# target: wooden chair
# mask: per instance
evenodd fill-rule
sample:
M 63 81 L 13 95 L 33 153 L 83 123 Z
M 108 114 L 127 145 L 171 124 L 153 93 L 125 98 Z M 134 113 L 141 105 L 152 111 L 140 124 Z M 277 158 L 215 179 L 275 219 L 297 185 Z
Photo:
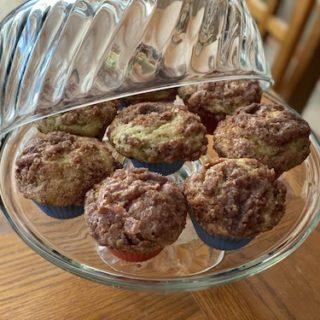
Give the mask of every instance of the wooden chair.
M 288 22 L 282 19 L 278 15 L 278 10 L 281 0 L 247 0 L 247 4 L 252 14 L 256 20 L 263 39 L 266 40 L 269 36 L 279 44 L 279 50 L 272 66 L 272 74 L 275 81 L 274 90 L 300 112 L 306 104 L 320 75 L 320 3 L 316 0 L 289 0 L 294 2 L 290 18 Z

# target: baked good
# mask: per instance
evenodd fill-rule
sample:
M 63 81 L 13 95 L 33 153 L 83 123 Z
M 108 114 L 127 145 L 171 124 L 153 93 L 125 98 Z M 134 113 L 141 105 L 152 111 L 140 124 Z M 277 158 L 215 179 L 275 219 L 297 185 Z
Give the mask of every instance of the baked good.
M 212 134 L 218 122 L 224 119 L 226 115 L 231 115 L 239 108 L 261 100 L 262 91 L 258 81 L 252 80 L 235 80 L 233 81 L 222 81 L 212 82 L 180 87 L 178 91 L 178 94 L 190 111 L 199 115 L 202 121 L 207 126 L 208 134 Z
M 293 112 L 280 105 L 272 104 L 252 104 L 252 105 L 241 108 L 232 116 L 228 117 L 219 124 L 213 135 L 213 142 L 214 148 L 221 157 L 232 158 L 254 158 L 265 164 L 270 168 L 274 168 L 275 172 L 279 175 L 303 162 L 310 152 L 310 143 L 309 139 L 310 129 L 308 123 Z
M 149 259 L 157 254 L 165 247 L 175 242 L 178 238 L 185 226 L 187 211 L 187 203 L 180 189 L 166 177 L 149 171 L 145 169 L 138 169 L 134 168 L 129 170 L 116 170 L 112 176 L 107 178 L 97 185 L 87 193 L 85 203 L 85 217 L 91 236 L 97 241 L 99 245 L 108 247 L 115 256 L 128 261 L 143 261 Z
M 190 112 L 184 107 L 179 107 L 169 103 L 148 103 L 148 102 L 129 106 L 129 107 L 120 111 L 108 129 L 108 136 L 111 143 L 119 153 L 129 158 L 135 159 L 134 165 L 138 166 L 140 165 L 163 174 L 170 174 L 170 168 L 173 174 L 182 165 L 184 161 L 198 160 L 200 156 L 206 153 L 207 145 L 207 139 L 205 135 L 205 127 L 202 125 L 198 116 Z
M 95 137 L 101 137 L 104 133 L 107 127 L 115 117 L 119 103 L 117 100 L 116 100 L 77 109 L 48 117 L 38 121 L 36 125 L 39 131 L 43 133 L 47 133 L 55 131 L 61 131 L 80 136 Z
M 241 247 L 249 242 L 260 233 L 271 229 L 278 224 L 285 211 L 285 204 L 286 188 L 281 182 L 277 180 L 273 169 L 268 168 L 254 159 L 219 159 L 214 162 L 205 164 L 201 169 L 186 180 L 183 187 L 183 191 L 190 207 L 192 219 L 196 230 L 200 238 L 209 245 L 215 248 L 223 250 L 232 250 Z
M 113 158 L 109 149 L 105 144 L 93 138 L 81 137 L 62 132 L 54 132 L 47 134 L 40 134 L 30 140 L 16 160 L 16 180 L 19 191 L 27 198 L 32 200 L 41 205 L 44 210 L 50 215 L 60 217 L 61 211 L 66 207 L 72 205 L 80 206 L 79 210 L 83 213 L 83 205 L 85 194 L 93 185 L 99 182 L 112 173 L 119 166 Z M 73 216 L 73 212 L 69 212 L 71 208 L 67 208 L 65 214 L 60 218 Z

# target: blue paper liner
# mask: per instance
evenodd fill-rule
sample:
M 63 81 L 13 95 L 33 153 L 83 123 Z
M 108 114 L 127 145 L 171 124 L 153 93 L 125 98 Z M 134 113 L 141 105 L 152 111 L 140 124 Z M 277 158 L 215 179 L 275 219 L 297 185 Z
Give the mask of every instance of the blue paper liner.
M 119 111 L 121 111 L 127 107 L 128 105 L 125 103 L 126 102 L 121 99 L 118 99 L 118 107 L 117 107 Z
M 140 161 L 135 159 L 131 159 L 133 166 L 139 168 L 146 168 L 153 172 L 155 172 L 164 175 L 170 175 L 176 172 L 183 166 L 184 162 L 183 160 L 179 160 L 173 163 L 148 163 Z
M 251 241 L 254 239 L 252 238 L 245 238 L 241 239 L 228 237 L 224 236 L 214 236 L 207 233 L 200 225 L 200 224 L 195 221 L 193 217 L 192 219 L 193 225 L 200 239 L 209 246 L 220 250 L 235 250 L 240 248 L 246 245 Z
M 74 205 L 70 205 L 62 207 L 45 205 L 37 202 L 34 203 L 45 213 L 49 216 L 58 219 L 68 219 L 76 217 L 82 215 L 84 212 L 84 206 Z

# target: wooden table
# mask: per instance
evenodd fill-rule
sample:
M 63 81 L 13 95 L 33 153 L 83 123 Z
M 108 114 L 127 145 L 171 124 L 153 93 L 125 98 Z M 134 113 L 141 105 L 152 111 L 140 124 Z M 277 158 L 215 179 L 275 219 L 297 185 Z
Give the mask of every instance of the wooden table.
M 0 320 L 35 320 L 42 319 L 49 320 L 54 319 L 65 320 L 91 320 L 172 319 L 190 320 L 219 319 L 291 319 L 316 320 L 320 319 L 320 228 L 318 228 L 296 252 L 284 261 L 265 272 L 247 279 L 226 286 L 198 292 L 188 292 L 164 295 L 129 291 L 103 286 L 77 277 L 62 270 L 46 261 L 26 246 L 10 228 L 1 215 L 0 220 Z
M 10 228 L 4 220 L 0 212 L 0 320 L 27 320 L 31 319 L 60 320 L 91 320 L 168 319 L 194 320 L 211 319 L 238 319 L 289 319 L 320 320 L 320 227 L 316 230 L 297 252 L 268 271 L 245 280 L 222 287 L 199 292 L 170 294 L 165 295 L 127 291 L 104 286 L 79 278 L 56 267 L 43 259 L 26 246 Z M 10 3 L 1 0 L 2 6 Z

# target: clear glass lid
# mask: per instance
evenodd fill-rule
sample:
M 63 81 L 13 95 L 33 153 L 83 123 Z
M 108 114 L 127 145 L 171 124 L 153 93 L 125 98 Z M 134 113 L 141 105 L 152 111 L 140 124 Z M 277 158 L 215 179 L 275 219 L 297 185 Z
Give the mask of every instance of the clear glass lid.
M 244 1 L 240 0 L 101 0 L 90 1 L 81 0 L 30 0 L 8 15 L 0 24 L 0 85 L 1 135 L 16 127 L 47 115 L 98 102 L 138 93 L 200 81 L 247 78 L 259 79 L 266 87 L 272 80 L 265 58 L 260 35 Z

